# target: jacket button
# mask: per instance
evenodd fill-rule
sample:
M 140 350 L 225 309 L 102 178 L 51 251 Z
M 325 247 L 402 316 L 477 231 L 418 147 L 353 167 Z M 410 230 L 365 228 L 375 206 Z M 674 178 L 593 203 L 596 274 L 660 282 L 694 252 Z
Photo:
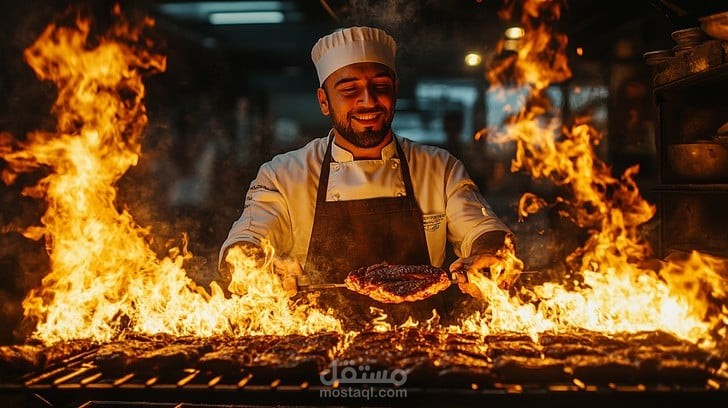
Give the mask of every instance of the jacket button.
M 399 163 L 396 161 L 392 161 L 391 167 L 392 169 L 396 169 L 398 167 Z

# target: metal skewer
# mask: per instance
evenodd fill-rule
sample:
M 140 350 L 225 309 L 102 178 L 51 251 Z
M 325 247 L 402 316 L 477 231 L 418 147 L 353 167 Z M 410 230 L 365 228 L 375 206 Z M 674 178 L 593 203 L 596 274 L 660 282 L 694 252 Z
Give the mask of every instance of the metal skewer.
M 298 285 L 298 291 L 304 292 L 305 291 L 312 291 L 325 289 L 342 288 L 346 288 L 346 285 L 342 283 L 326 283 L 322 284 L 312 284 Z
M 346 284 L 340 283 L 342 284 L 336 283 L 325 283 L 323 284 L 312 284 L 298 285 L 298 291 L 300 292 L 320 290 L 327 289 L 342 288 L 346 288 Z M 456 284 L 458 283 L 457 279 L 451 279 L 450 282 L 452 284 Z
M 296 286 L 299 292 L 304 292 L 321 290 L 343 288 L 347 288 L 346 284 L 342 283 L 324 283 L 320 284 L 305 284 Z M 450 284 L 453 285 L 460 283 L 460 281 L 454 277 L 450 279 Z M 519 274 L 532 274 L 539 273 L 539 271 L 523 271 Z M 463 280 L 463 283 L 468 281 L 466 276 Z

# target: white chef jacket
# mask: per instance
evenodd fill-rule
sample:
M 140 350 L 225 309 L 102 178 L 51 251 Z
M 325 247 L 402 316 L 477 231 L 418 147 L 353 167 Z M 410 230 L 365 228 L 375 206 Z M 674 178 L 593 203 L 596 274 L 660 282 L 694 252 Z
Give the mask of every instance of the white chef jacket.
M 242 215 L 232 226 L 219 254 L 221 263 L 226 249 L 236 242 L 245 241 L 258 245 L 267 238 L 279 254 L 287 255 L 305 265 L 313 223 L 320 170 L 329 139 L 325 137 L 313 140 L 300 149 L 278 155 L 261 166 L 247 193 Z M 510 232 L 507 226 L 498 219 L 468 174 L 462 162 L 442 148 L 420 144 L 395 135 L 407 159 L 415 196 L 423 215 L 423 222 L 431 264 L 440 267 L 444 261 L 447 240 L 452 243 L 455 254 L 459 257 L 468 257 L 474 240 L 484 233 L 492 231 Z M 402 196 L 406 194 L 396 147 L 393 141 L 383 148 L 381 159 L 355 160 L 351 153 L 333 143 L 332 157 L 326 201 L 349 200 Z

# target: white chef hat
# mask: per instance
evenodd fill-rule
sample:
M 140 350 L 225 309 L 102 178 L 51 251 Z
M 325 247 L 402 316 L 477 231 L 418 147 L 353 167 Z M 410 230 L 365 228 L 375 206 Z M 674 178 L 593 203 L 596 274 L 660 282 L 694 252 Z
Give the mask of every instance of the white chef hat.
M 396 43 L 393 38 L 384 31 L 380 29 L 368 27 L 350 27 L 327 35 L 319 39 L 311 51 L 311 57 L 316 68 L 320 84 L 322 85 L 327 77 L 338 69 L 351 64 L 363 62 L 376 62 L 387 66 L 394 71 L 395 65 Z

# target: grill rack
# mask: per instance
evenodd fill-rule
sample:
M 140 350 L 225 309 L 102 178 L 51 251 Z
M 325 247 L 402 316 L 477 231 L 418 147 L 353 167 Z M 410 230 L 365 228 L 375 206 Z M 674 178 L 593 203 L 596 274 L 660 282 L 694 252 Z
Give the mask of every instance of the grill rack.
M 365 385 L 353 387 L 336 383 L 331 387 L 320 386 L 318 381 L 291 382 L 280 378 L 272 380 L 260 379 L 244 369 L 234 374 L 221 374 L 190 368 L 154 373 L 129 372 L 116 376 L 105 375 L 93 364 L 98 348 L 73 355 L 41 372 L 30 373 L 20 378 L 18 382 L 0 384 L 0 396 L 9 395 L 20 401 L 18 406 L 59 407 L 142 407 L 181 407 L 185 406 L 230 407 L 257 405 L 356 405 L 370 403 L 392 405 L 446 406 L 472 404 L 486 404 L 490 406 L 578 406 L 607 406 L 614 407 L 614 403 L 666 404 L 670 405 L 704 403 L 710 406 L 724 406 L 728 401 L 728 384 L 712 378 L 703 385 L 678 385 L 626 383 L 588 384 L 575 378 L 570 382 L 558 382 L 543 384 L 472 383 L 469 387 L 404 387 L 406 398 L 385 395 L 372 398 L 374 390 L 370 391 L 370 398 L 340 398 L 342 390 L 348 389 L 349 394 L 358 390 L 360 395 L 373 387 Z M 322 397 L 322 393 L 339 389 L 339 397 Z
M 94 344 L 41 369 L 0 382 L 0 398 L 18 401 L 17 406 L 59 407 L 130 406 L 216 406 L 211 404 L 228 407 L 258 405 L 399 405 L 442 406 L 479 404 L 494 406 L 580 406 L 589 405 L 614 407 L 615 403 L 665 404 L 669 405 L 704 403 L 710 406 L 725 406 L 728 401 L 728 363 L 723 362 L 720 370 L 716 370 L 716 360 L 698 372 L 690 370 L 685 373 L 661 372 L 666 378 L 646 371 L 638 378 L 620 377 L 620 371 L 610 371 L 609 382 L 603 378 L 588 380 L 572 372 L 554 376 L 553 366 L 525 366 L 526 371 L 514 376 L 494 375 L 495 371 L 478 371 L 474 365 L 439 377 L 440 371 L 417 370 L 417 366 L 409 366 L 407 382 L 399 389 L 390 385 L 353 385 L 336 383 L 331 387 L 323 386 L 318 373 L 311 366 L 287 368 L 283 365 L 274 365 L 262 371 L 247 365 L 235 372 L 216 373 L 205 369 L 188 359 L 190 364 L 137 369 L 103 370 L 97 364 L 103 346 Z M 413 351 L 402 346 L 415 336 L 416 354 L 424 348 L 438 345 L 437 340 L 415 330 L 395 333 L 363 333 L 345 349 L 336 347 L 333 353 L 339 358 L 356 357 L 380 359 L 381 342 L 404 341 L 390 351 L 403 358 Z M 495 352 L 508 341 L 529 340 L 520 335 L 489 338 L 486 345 Z M 668 345 L 673 339 L 656 332 L 640 338 L 641 344 Z M 283 343 L 270 342 L 268 338 L 252 338 L 237 344 L 244 348 L 256 343 L 271 346 L 270 350 Z M 371 394 L 375 390 L 406 391 L 406 397 Z M 163 338 L 161 344 L 185 344 L 196 339 Z M 456 338 L 455 351 L 462 344 L 469 348 L 466 338 Z M 340 397 L 344 391 L 359 392 L 359 397 Z M 426 368 L 439 367 L 435 361 L 427 359 Z M 580 334 L 577 340 L 589 340 L 587 333 Z M 547 347 L 550 343 L 542 341 L 540 346 Z M 299 349 L 297 355 L 307 355 Z M 528 352 L 527 348 L 516 353 Z M 282 337 L 280 341 L 292 338 Z

